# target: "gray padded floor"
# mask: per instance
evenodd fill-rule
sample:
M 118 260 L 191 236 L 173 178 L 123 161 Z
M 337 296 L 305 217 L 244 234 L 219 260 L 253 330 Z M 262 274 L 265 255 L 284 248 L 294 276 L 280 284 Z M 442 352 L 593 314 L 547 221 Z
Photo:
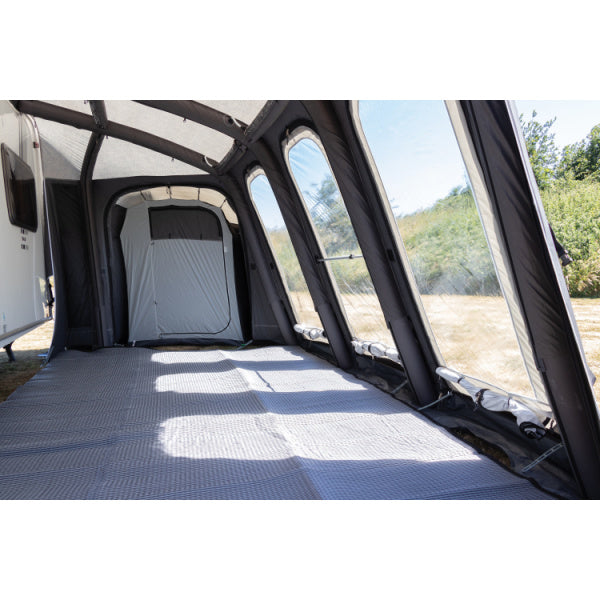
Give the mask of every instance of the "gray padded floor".
M 549 498 L 528 482 L 513 475 L 453 437 L 392 397 L 295 347 L 270 347 L 239 351 L 166 351 L 137 348 L 105 349 L 90 353 L 69 351 L 62 354 L 0 406 L 0 499 L 542 499 Z

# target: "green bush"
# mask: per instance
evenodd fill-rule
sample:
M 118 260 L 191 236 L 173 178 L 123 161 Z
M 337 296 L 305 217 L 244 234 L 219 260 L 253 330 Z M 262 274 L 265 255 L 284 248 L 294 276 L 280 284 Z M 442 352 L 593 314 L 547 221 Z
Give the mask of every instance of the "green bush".
M 498 295 L 500 290 L 483 231 L 470 188 L 455 188 L 448 196 L 436 202 L 433 207 L 396 219 L 420 292 L 426 294 Z
M 558 180 L 555 184 L 541 192 L 542 201 L 549 221 L 559 242 L 566 248 L 573 262 L 564 269 L 570 295 L 574 297 L 600 297 L 600 182 L 589 178 L 581 181 L 569 179 Z
M 306 286 L 302 271 L 287 231 L 283 229 L 269 231 L 269 236 L 275 256 L 281 267 L 290 292 L 306 291 Z
M 499 285 L 476 207 L 469 188 L 455 188 L 448 196 L 439 200 L 431 207 L 396 219 L 420 292 L 424 294 L 500 295 Z M 563 178 L 554 182 L 541 192 L 544 207 L 557 238 L 567 249 L 574 262 L 564 269 L 570 293 L 573 297 L 600 297 L 600 182 L 589 179 L 581 181 Z M 363 259 L 334 261 L 329 264 L 343 293 L 373 293 Z M 276 230 L 269 233 L 277 258 L 281 265 L 291 291 L 306 291 L 300 268 L 286 230 Z M 352 235 L 345 243 L 335 248 L 340 254 L 359 254 Z

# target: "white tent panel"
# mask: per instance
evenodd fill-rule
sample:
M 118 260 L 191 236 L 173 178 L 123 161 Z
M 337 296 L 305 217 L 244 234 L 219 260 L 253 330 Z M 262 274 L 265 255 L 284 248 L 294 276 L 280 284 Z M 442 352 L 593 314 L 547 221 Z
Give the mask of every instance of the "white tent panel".
M 168 175 L 188 175 L 207 174 L 202 170 L 165 155 L 128 142 L 113 138 L 106 138 L 103 143 L 100 150 L 94 171 L 94 179 L 100 179 L 122 177 Z
M 219 161 L 228 153 L 233 144 L 232 138 L 209 128 L 161 110 L 157 110 L 131 101 L 105 101 L 109 121 L 123 124 L 152 134 L 196 151 L 214 160 Z
M 87 131 L 36 117 L 35 121 L 39 132 L 45 178 L 54 178 L 75 179 L 79 177 L 91 134 Z
M 227 328 L 231 320 L 229 291 L 226 284 L 226 269 L 222 241 L 172 240 L 156 240 L 151 245 L 150 250 L 155 293 L 157 326 L 161 336 L 185 336 L 191 334 L 218 334 Z M 202 265 L 201 270 L 196 267 Z
M 126 270 L 129 316 L 129 341 L 154 339 L 158 337 L 156 322 L 156 307 L 154 299 L 154 289 L 152 267 L 152 263 L 149 256 L 150 239 L 147 212 L 147 208 L 142 204 L 128 210 L 121 235 L 121 241 Z
M 126 270 L 129 311 L 129 341 L 164 339 L 215 339 L 241 341 L 243 337 L 237 307 L 231 234 L 221 211 L 202 202 L 179 200 L 145 201 L 128 209 L 121 235 L 121 239 Z M 199 207 L 209 211 L 219 220 L 222 239 L 152 239 L 150 224 L 149 209 L 169 206 Z

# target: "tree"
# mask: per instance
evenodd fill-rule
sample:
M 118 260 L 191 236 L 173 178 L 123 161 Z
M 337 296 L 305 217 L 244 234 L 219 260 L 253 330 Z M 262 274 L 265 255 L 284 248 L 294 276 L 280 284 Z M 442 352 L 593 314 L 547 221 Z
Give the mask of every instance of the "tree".
M 600 123 L 593 128 L 585 139 L 577 143 L 566 146 L 563 150 L 562 156 L 557 168 L 557 176 L 563 178 L 568 179 L 583 180 L 589 177 L 600 182 Z
M 520 119 L 532 168 L 539 188 L 546 189 L 552 182 L 554 178 L 555 169 L 558 158 L 558 152 L 554 142 L 554 134 L 549 132 L 550 129 L 556 120 L 556 117 L 542 124 L 535 120 L 537 113 L 534 109 L 531 120 L 525 123 L 523 121 L 523 115 L 520 115 Z
M 310 213 L 326 253 L 330 256 L 347 253 L 357 253 L 357 243 L 353 228 L 336 184 L 332 176 L 328 175 L 322 181 L 315 192 L 304 191 L 308 201 Z

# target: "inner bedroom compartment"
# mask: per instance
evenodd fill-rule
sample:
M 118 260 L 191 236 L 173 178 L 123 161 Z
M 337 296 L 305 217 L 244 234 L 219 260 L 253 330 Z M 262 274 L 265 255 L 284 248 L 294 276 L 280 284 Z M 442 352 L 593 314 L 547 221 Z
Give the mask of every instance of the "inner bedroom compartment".
M 224 196 L 215 190 L 179 186 L 173 189 L 164 186 L 127 194 L 118 200 L 116 204 L 126 210 L 120 236 L 127 286 L 128 328 L 128 342 L 217 340 L 222 342 L 241 343 L 243 338 L 238 307 L 232 234 L 223 207 L 232 221 L 236 219 Z

